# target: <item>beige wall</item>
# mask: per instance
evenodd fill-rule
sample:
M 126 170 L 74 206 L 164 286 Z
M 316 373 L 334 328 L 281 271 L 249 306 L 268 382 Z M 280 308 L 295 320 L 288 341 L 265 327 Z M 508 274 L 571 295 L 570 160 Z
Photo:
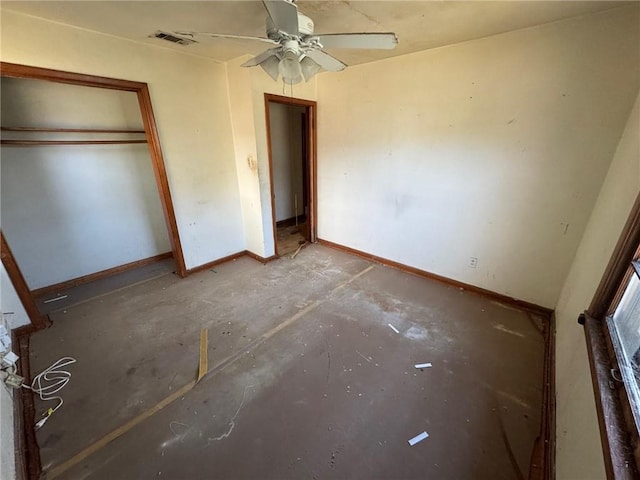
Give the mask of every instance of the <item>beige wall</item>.
M 2 10 L 2 47 L 0 52 L 2 61 L 144 82 L 148 83 L 157 123 L 187 267 L 194 267 L 246 248 L 238 188 L 229 107 L 225 66 L 210 60 L 100 34 Z
M 577 324 L 577 316 L 587 308 L 598 285 L 635 200 L 640 191 L 640 96 L 638 96 L 622 137 L 590 218 L 556 307 L 557 335 L 556 363 L 557 375 L 557 480 L 569 479 L 584 480 L 605 478 L 600 440 L 595 410 L 594 396 L 587 357 L 583 328 Z
M 254 117 L 251 79 L 252 73 L 250 69 L 240 67 L 245 59 L 231 61 L 226 66 L 227 72 L 230 112 L 231 117 L 237 176 L 246 246 L 249 251 L 261 256 L 265 256 L 264 245 L 264 237 L 258 171 L 257 149 L 254 122 Z
M 319 237 L 553 309 L 640 84 L 638 9 L 637 5 L 489 37 L 484 39 L 353 67 L 338 75 L 321 74 L 318 81 L 319 125 Z M 478 258 L 478 268 L 468 268 L 471 256 Z

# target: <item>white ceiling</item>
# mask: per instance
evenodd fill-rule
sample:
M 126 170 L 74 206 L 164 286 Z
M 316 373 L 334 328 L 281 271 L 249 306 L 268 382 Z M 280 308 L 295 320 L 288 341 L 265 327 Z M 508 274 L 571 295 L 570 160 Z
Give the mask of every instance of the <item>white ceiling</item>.
M 599 1 L 503 1 L 499 2 L 477 1 L 314 1 L 298 0 L 299 11 L 314 19 L 317 33 L 394 31 L 398 36 L 400 44 L 396 49 L 379 51 L 363 50 L 327 50 L 332 54 L 351 65 L 438 47 L 550 22 L 574 16 L 592 13 L 637 2 Z M 26 2 L 2 1 L 2 8 L 145 43 L 162 46 L 224 62 L 245 54 L 257 54 L 266 48 L 264 44 L 255 42 L 212 39 L 205 43 L 185 47 L 147 37 L 157 30 L 173 31 L 186 30 L 258 36 L 265 36 L 264 28 L 266 13 L 260 1 L 32 1 Z

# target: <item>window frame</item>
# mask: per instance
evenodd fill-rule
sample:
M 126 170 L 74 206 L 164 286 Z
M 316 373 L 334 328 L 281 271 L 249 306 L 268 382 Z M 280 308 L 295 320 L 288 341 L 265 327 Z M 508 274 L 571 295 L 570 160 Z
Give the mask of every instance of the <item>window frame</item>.
M 623 382 L 611 373 L 621 370 L 613 347 L 612 337 L 606 319 L 617 307 L 632 275 L 636 274 L 635 268 L 640 267 L 637 261 L 640 257 L 640 194 L 638 194 L 604 274 L 588 309 L 577 319 L 584 327 L 603 450 L 607 479 L 623 479 L 640 478 L 640 436 L 636 427 L 629 398 Z

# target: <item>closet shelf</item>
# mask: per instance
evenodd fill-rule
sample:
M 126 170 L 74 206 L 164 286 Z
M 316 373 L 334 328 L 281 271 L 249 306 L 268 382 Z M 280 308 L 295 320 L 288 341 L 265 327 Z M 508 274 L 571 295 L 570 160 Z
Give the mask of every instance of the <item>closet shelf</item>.
M 123 133 L 142 134 L 146 133 L 145 130 L 117 129 L 85 129 L 63 128 L 50 128 L 28 127 L 0 127 L 1 131 L 30 132 L 50 132 L 57 133 L 55 132 L 66 133 Z
M 122 144 L 141 144 L 148 142 L 145 140 L 88 140 L 84 141 L 78 140 L 62 140 L 52 141 L 30 140 L 1 140 L 0 145 L 27 146 L 45 146 L 68 145 L 99 145 Z
M 24 139 L 1 139 L 0 145 L 27 146 L 45 146 L 68 145 L 101 145 L 124 144 L 136 144 L 147 143 L 147 139 L 129 139 L 107 140 L 46 140 Z M 32 132 L 55 133 L 105 133 L 138 134 L 146 134 L 145 130 L 121 129 L 91 129 L 69 128 L 19 127 L 8 127 L 2 126 L 0 130 L 10 132 Z

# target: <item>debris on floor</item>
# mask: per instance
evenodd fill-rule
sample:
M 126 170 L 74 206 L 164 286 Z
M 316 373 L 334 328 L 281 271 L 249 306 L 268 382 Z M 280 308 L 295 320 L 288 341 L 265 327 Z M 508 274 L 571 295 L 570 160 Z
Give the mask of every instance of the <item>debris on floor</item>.
M 55 302 L 61 300 L 62 300 L 68 297 L 67 295 L 63 295 L 48 299 L 42 302 L 45 304 Z
M 55 395 L 67 385 L 71 378 L 71 372 L 61 369 L 76 362 L 76 359 L 72 357 L 62 357 L 33 378 L 31 385 L 21 385 L 38 395 L 41 401 L 45 402 L 53 400 L 57 401 L 56 407 L 49 407 L 43 415 L 43 418 L 36 423 L 34 427 L 36 431 L 41 428 L 56 411 L 62 406 L 64 402 L 61 396 Z
M 416 364 L 413 366 L 417 369 L 429 368 L 433 366 L 432 365 L 431 363 L 424 363 L 420 364 Z
M 371 363 L 371 357 L 368 357 L 364 355 L 357 350 L 356 349 L 356 353 L 364 359 L 369 363 Z
M 398 329 L 391 324 L 389 323 L 388 325 L 394 332 L 398 334 L 400 333 Z
M 425 439 L 429 436 L 427 432 L 425 431 L 407 441 L 412 446 Z
M 298 255 L 302 248 L 303 248 L 306 246 L 307 242 L 306 240 L 301 240 L 298 247 L 295 251 L 291 256 L 290 258 L 293 259 Z
M 200 381 L 204 377 L 208 371 L 208 329 L 202 327 L 200 337 L 199 367 L 196 383 Z

